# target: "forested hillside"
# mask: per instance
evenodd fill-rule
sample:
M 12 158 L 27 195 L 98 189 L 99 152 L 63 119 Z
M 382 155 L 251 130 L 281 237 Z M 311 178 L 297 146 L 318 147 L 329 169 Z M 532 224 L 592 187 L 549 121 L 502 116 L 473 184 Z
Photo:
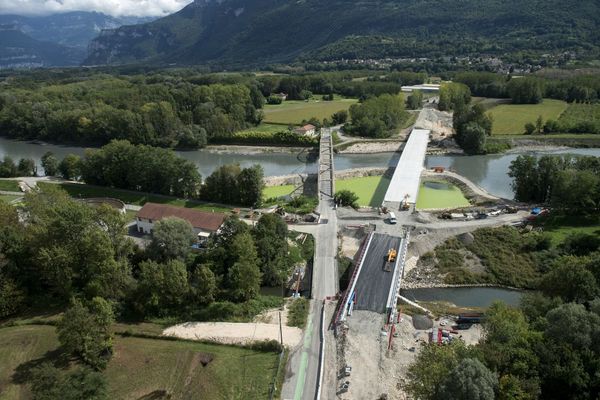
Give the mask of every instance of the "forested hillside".
M 449 56 L 475 54 L 557 53 L 568 50 L 586 58 L 597 54 L 600 42 L 597 26 L 600 21 L 600 5 L 594 0 L 575 1 L 537 0 L 520 1 L 470 0 L 458 2 L 451 0 L 396 0 L 332 1 L 230 0 L 216 2 L 197 0 L 179 12 L 150 23 L 124 27 L 103 34 L 92 43 L 86 64 L 126 63 L 140 61 L 186 64 L 213 62 L 227 64 L 245 63 L 254 65 L 300 59 L 374 58 L 388 56 L 400 57 Z

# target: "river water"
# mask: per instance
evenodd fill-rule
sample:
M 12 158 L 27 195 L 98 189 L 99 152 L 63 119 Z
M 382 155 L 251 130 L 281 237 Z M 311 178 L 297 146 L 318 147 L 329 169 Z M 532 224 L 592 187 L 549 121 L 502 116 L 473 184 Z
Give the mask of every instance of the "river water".
M 262 165 L 266 176 L 271 176 L 317 172 L 317 160 L 305 151 L 300 153 L 281 152 L 255 153 L 250 154 L 216 151 L 205 149 L 191 151 L 178 151 L 177 153 L 196 164 L 202 176 L 208 176 L 216 168 L 224 164 L 237 163 L 244 167 L 256 164 Z M 456 155 L 428 156 L 426 160 L 426 167 L 441 166 L 449 168 L 466 177 L 492 194 L 506 198 L 512 198 L 513 194 L 510 187 L 511 179 L 507 174 L 510 164 L 519 154 L 501 154 L 499 155 L 465 156 Z M 21 158 L 31 158 L 38 162 L 43 154 L 48 151 L 53 152 L 59 159 L 70 153 L 83 155 L 85 148 L 44 144 L 39 144 L 21 141 L 15 141 L 0 137 L 0 158 L 8 155 L 17 160 Z M 334 163 L 336 170 L 358 168 L 395 166 L 399 157 L 399 153 L 383 153 L 381 154 L 339 154 L 335 156 Z M 572 149 L 534 154 L 575 154 L 600 156 L 600 149 Z
M 476 307 L 487 308 L 495 301 L 501 301 L 511 306 L 518 306 L 522 297 L 524 292 L 515 290 L 493 287 L 462 287 L 458 288 L 434 288 L 412 289 L 404 289 L 399 293 L 410 300 L 423 301 L 427 302 L 438 301 L 449 302 L 461 307 Z

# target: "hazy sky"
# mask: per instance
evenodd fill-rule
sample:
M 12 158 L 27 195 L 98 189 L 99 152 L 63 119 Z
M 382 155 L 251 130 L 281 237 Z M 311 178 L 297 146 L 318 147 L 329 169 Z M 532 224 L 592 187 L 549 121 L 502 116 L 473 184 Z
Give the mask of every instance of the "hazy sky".
M 169 14 L 179 10 L 193 0 L 0 0 L 0 14 L 37 15 L 43 15 L 73 11 L 96 11 L 115 16 L 159 16 Z

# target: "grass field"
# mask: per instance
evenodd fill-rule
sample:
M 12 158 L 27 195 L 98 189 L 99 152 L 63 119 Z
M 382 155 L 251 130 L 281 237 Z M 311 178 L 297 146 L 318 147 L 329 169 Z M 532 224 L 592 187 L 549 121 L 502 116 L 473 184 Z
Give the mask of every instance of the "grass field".
M 231 211 L 231 208 L 208 203 L 203 203 L 191 200 L 180 199 L 172 197 L 155 195 L 138 192 L 133 192 L 125 190 L 99 187 L 82 184 L 63 183 L 58 186 L 68 192 L 71 197 L 78 198 L 107 197 L 119 199 L 128 204 L 138 205 L 142 205 L 148 202 L 173 205 L 174 206 L 197 209 L 204 211 L 226 212 Z M 46 185 L 57 185 L 52 183 L 39 182 L 37 185 L 43 188 Z
M 104 373 L 108 381 L 109 399 L 149 399 L 160 400 L 168 398 L 161 391 L 166 391 L 174 399 L 268 399 L 269 385 L 275 373 L 278 355 L 274 353 L 259 352 L 235 347 L 199 343 L 116 336 L 114 340 L 114 354 Z M 26 381 L 30 368 L 44 360 L 56 360 L 58 344 L 54 326 L 28 325 L 15 327 L 0 328 L 0 398 L 8 400 L 30 399 L 31 395 L 27 386 L 14 381 Z M 201 363 L 201 358 L 209 354 L 213 359 L 205 367 Z
M 550 218 L 542 222 L 543 231 L 551 235 L 553 245 L 557 245 L 564 241 L 566 237 L 574 233 L 582 233 L 600 235 L 600 220 L 597 218 L 590 218 L 582 216 L 551 216 Z
M 307 102 L 294 100 L 286 101 L 279 105 L 265 105 L 264 111 L 265 113 L 265 123 L 288 124 L 296 125 L 301 123 L 302 120 L 307 120 L 314 116 L 320 120 L 326 118 L 330 119 L 332 114 L 341 110 L 348 110 L 351 105 L 359 101 L 355 99 L 337 99 L 332 101 L 312 100 Z
M 459 188 L 446 182 L 430 181 L 426 181 L 421 184 L 416 206 L 417 209 L 433 209 L 452 208 L 465 207 L 471 205 Z
M 493 119 L 492 135 L 519 135 L 524 133 L 524 127 L 526 123 L 535 123 L 540 114 L 544 121 L 551 119 L 557 120 L 560 116 L 568 107 L 568 103 L 558 100 L 545 99 L 541 104 L 527 105 L 504 104 L 492 108 L 487 112 Z
M 275 133 L 286 129 L 286 127 L 277 124 L 261 123 L 261 124 L 255 127 L 249 128 L 239 132 L 256 132 Z
M 341 190 L 350 190 L 357 194 L 359 198 L 358 202 L 360 206 L 380 207 L 382 203 L 386 192 L 390 182 L 389 178 L 381 176 L 371 176 L 367 177 L 352 178 L 341 180 L 336 180 L 335 185 L 336 191 Z
M 0 180 L 0 191 L 8 191 L 19 192 L 21 191 L 18 185 L 18 181 L 13 180 L 1 179 Z
M 0 195 L 0 200 L 1 202 L 5 202 L 9 203 L 13 201 L 14 200 L 18 199 L 22 196 L 4 195 Z
M 263 191 L 263 198 L 265 199 L 282 197 L 288 195 L 295 189 L 295 185 L 283 185 L 279 186 L 273 186 L 265 187 Z

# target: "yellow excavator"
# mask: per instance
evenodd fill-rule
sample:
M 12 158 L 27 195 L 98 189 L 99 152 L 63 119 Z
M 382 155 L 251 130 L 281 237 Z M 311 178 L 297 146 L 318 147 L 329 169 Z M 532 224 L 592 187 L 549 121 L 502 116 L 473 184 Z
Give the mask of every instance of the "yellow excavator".
M 384 265 L 384 270 L 388 272 L 390 272 L 394 263 L 396 260 L 397 255 L 397 251 L 394 249 L 390 249 L 387 254 Z

